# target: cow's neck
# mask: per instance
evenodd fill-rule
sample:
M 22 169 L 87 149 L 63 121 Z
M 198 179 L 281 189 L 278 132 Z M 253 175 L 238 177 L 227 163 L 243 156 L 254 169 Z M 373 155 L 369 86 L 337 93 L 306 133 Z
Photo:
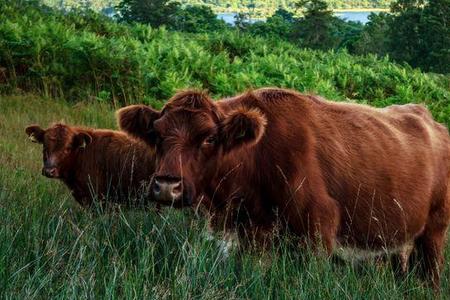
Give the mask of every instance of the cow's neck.
M 71 168 L 64 174 L 63 181 L 73 192 L 81 188 L 81 186 L 86 184 L 88 178 L 84 178 L 82 177 L 89 173 L 80 171 L 84 171 L 84 166 L 90 163 L 86 164 L 86 158 L 91 156 L 87 155 L 86 151 L 89 151 L 89 147 L 85 149 L 77 152 L 74 158 Z
M 246 210 L 248 206 L 252 206 L 251 202 L 252 202 L 259 198 L 258 191 L 250 189 L 248 185 L 256 177 L 249 173 L 248 166 L 245 162 L 249 162 L 251 158 L 247 157 L 233 157 L 224 159 L 222 163 L 217 166 L 217 173 L 206 183 L 202 186 L 208 187 L 205 193 L 207 200 L 205 201 L 206 207 L 212 214 L 219 213 L 223 215 L 224 213 L 233 215 L 233 218 L 238 218 L 236 211 L 242 210 L 242 212 Z

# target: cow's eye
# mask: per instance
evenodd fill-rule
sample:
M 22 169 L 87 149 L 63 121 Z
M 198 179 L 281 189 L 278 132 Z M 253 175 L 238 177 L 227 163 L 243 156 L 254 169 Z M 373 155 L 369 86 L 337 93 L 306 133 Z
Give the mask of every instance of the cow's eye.
M 210 145 L 215 145 L 217 140 L 217 137 L 214 135 L 212 135 L 208 137 L 203 141 L 203 145 L 207 146 Z
M 148 137 L 149 140 L 151 144 L 160 144 L 162 141 L 161 135 L 156 131 L 153 130 L 149 132 Z

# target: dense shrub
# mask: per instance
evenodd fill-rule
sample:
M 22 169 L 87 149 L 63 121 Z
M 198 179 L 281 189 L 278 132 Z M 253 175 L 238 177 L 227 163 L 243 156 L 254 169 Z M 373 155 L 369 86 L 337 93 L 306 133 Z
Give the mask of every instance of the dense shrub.
M 233 31 L 204 34 L 192 34 L 169 32 L 163 28 L 153 29 L 144 25 L 123 25 L 91 13 L 61 15 L 44 7 L 27 6 L 16 7 L 11 4 L 0 6 L 0 15 L 5 16 L 0 23 L 0 92 L 9 93 L 19 90 L 35 92 L 55 97 L 63 97 L 73 101 L 94 97 L 104 101 L 111 101 L 123 103 L 140 102 L 148 103 L 168 99 L 177 89 L 191 87 L 208 89 L 215 97 L 230 95 L 252 88 L 271 85 L 318 93 L 333 99 L 353 99 L 379 105 L 395 102 L 425 102 L 443 109 L 447 107 L 450 93 L 444 80 L 440 80 L 409 67 L 404 67 L 374 56 L 351 56 L 346 51 L 326 52 L 299 49 L 293 45 L 275 38 L 259 38 Z

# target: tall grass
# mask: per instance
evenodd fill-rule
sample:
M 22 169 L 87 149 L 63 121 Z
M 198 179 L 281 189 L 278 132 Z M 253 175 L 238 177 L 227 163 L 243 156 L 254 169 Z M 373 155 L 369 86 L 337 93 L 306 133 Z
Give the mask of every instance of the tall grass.
M 450 125 L 449 80 L 442 76 L 430 75 L 371 56 L 353 57 L 344 52 L 318 52 L 297 48 L 287 43 L 230 32 L 198 35 L 188 35 L 140 25 L 117 24 L 96 14 L 71 13 L 64 15 L 44 7 L 26 5 L 25 1 L 2 1 L 0 7 L 0 91 L 0 141 L 0 299 L 35 298 L 43 299 L 52 298 L 170 298 L 339 299 L 416 299 L 433 298 L 432 292 L 412 274 L 403 280 L 395 280 L 389 263 L 371 261 L 357 265 L 347 263 L 339 265 L 298 248 L 287 235 L 264 253 L 250 251 L 240 254 L 234 252 L 227 258 L 223 257 L 215 242 L 205 238 L 205 222 L 190 211 L 167 210 L 160 214 L 136 211 L 116 211 L 104 214 L 83 210 L 77 206 L 63 185 L 40 175 L 41 148 L 27 141 L 24 131 L 26 124 L 35 123 L 45 126 L 54 121 L 105 128 L 115 128 L 113 110 L 124 104 L 139 102 L 159 106 L 179 88 L 192 87 L 207 88 L 214 97 L 231 95 L 249 88 L 271 85 L 318 93 L 331 99 L 364 102 L 379 106 L 395 103 L 422 102 L 428 105 L 437 119 Z M 445 299 L 450 294 L 449 273 L 449 254 L 447 250 L 441 297 Z M 41 95 L 29 97 L 28 92 Z
M 38 123 L 44 126 L 53 121 L 63 119 L 68 123 L 114 129 L 113 107 L 92 101 L 75 104 L 29 96 L 0 97 L 0 221 L 0 298 L 11 299 L 53 298 L 94 299 L 102 298 L 211 299 L 233 298 L 275 299 L 401 299 L 405 297 L 413 299 L 433 298 L 432 291 L 412 274 L 404 280 L 395 280 L 389 263 L 370 261 L 357 265 L 349 263 L 337 264 L 323 257 L 316 257 L 300 248 L 286 235 L 269 250 L 262 252 L 233 253 L 225 259 L 216 243 L 205 238 L 205 221 L 190 211 L 165 210 L 160 214 L 136 211 L 116 211 L 105 214 L 83 210 L 77 205 L 63 185 L 40 175 L 41 161 L 41 150 L 39 146 L 28 141 L 23 131 L 25 126 L 31 123 Z M 443 300 L 450 294 L 449 272 L 449 251 L 443 276 Z

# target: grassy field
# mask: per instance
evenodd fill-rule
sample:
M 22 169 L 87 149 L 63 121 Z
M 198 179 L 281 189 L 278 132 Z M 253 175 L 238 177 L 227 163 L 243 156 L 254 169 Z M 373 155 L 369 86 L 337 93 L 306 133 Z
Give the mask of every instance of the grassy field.
M 89 126 L 115 128 L 113 108 L 103 104 L 82 102 L 74 105 L 62 101 L 48 100 L 31 96 L 0 96 L 0 299 L 66 298 L 81 299 L 153 298 L 162 299 L 220 299 L 224 298 L 281 299 L 401 299 L 405 298 L 418 299 L 432 298 L 434 294 L 413 274 L 402 281 L 396 280 L 388 263 L 369 261 L 357 265 L 349 263 L 337 264 L 325 258 L 317 258 L 299 248 L 286 237 L 280 237 L 281 241 L 270 251 L 262 252 L 231 253 L 230 257 L 224 258 L 214 241 L 209 241 L 204 237 L 205 225 L 203 220 L 190 211 L 175 211 L 167 209 L 160 215 L 151 212 L 125 211 L 102 213 L 86 211 L 77 206 L 63 185 L 40 175 L 41 163 L 41 148 L 27 140 L 24 129 L 30 122 L 46 126 L 53 121 L 63 120 L 70 124 L 83 124 Z M 442 278 L 442 299 L 450 296 L 449 269 L 450 256 L 447 250 L 446 268 Z

